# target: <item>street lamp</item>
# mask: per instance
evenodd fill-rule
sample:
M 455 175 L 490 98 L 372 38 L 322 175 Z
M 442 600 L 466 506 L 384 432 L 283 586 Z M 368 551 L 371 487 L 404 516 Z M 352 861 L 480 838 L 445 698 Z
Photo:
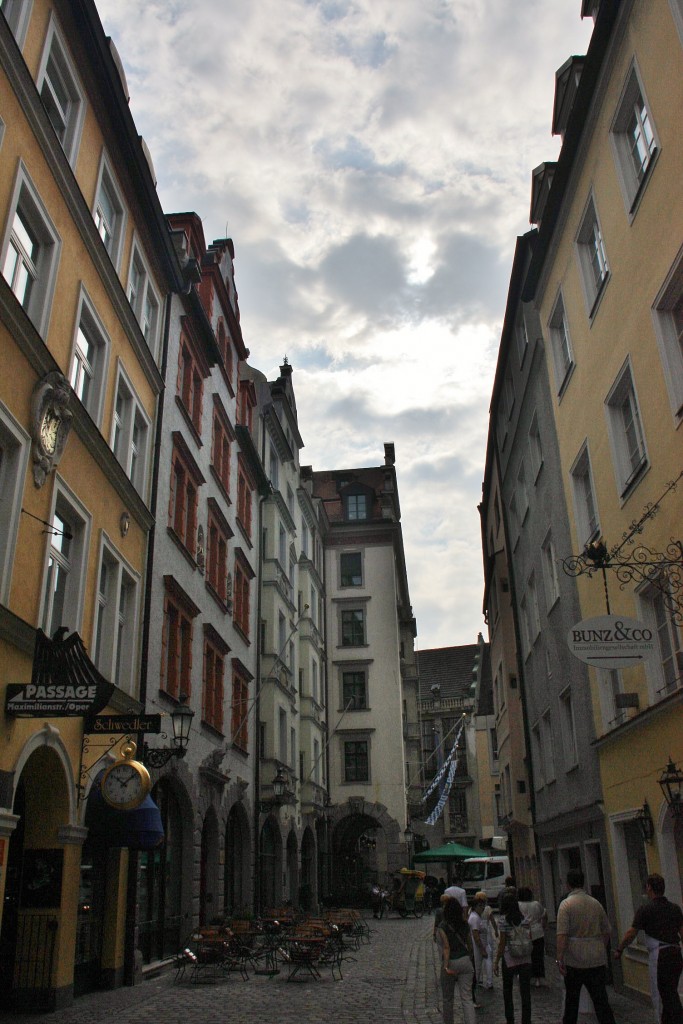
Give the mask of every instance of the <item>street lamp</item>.
M 278 765 L 277 772 L 271 783 L 273 793 L 272 797 L 261 799 L 260 806 L 262 811 L 268 811 L 275 807 L 281 806 L 285 801 L 288 783 L 288 777 L 282 765 Z
M 642 808 L 637 812 L 636 817 L 644 842 L 651 843 L 654 837 L 655 828 L 648 802 L 645 800 Z
M 683 773 L 673 761 L 670 755 L 668 763 L 658 781 L 663 793 L 666 802 L 675 817 L 683 816 Z
M 186 755 L 194 712 L 187 704 L 187 694 L 181 692 L 180 701 L 171 713 L 171 719 L 173 734 L 172 746 L 165 748 L 151 748 L 145 743 L 143 747 L 143 763 L 154 769 L 159 769 L 165 766 L 173 757 L 182 758 Z

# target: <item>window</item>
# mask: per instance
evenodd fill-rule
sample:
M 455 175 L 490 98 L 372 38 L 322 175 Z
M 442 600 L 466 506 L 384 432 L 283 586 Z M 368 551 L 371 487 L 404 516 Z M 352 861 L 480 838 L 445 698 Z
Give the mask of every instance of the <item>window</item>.
M 367 697 L 367 677 L 365 669 L 356 669 L 342 672 L 342 708 L 350 710 L 364 710 L 368 708 Z
M 220 316 L 216 330 L 216 336 L 219 349 L 223 362 L 223 370 L 232 395 L 234 394 L 233 385 L 233 356 L 232 341 L 225 328 L 224 320 Z
M 541 723 L 541 728 L 543 755 L 543 771 L 545 782 L 549 783 L 555 780 L 555 765 L 554 746 L 550 711 L 549 710 L 542 716 Z
M 532 645 L 540 634 L 540 621 L 535 574 L 533 571 L 527 581 L 528 608 L 529 614 L 529 634 Z
M 522 651 L 525 658 L 530 654 L 532 643 L 532 638 L 530 616 L 528 596 L 525 593 L 520 602 L 520 618 L 522 647 Z
M 137 397 L 129 380 L 123 369 L 119 365 L 111 446 L 115 456 L 139 493 L 145 497 L 147 478 L 147 463 L 150 428 L 150 421 Z
M 517 476 L 517 509 L 520 525 L 525 522 L 529 507 L 529 501 L 524 463 L 522 462 L 520 465 Z
M 181 336 L 178 363 L 177 394 L 182 408 L 187 415 L 197 435 L 201 437 L 202 427 L 203 393 L 203 376 L 199 361 L 185 336 Z
M 23 47 L 31 11 L 33 0 L 1 0 L 0 7 L 8 23 L 10 29 L 15 38 L 18 47 L 22 49 Z
M 309 555 L 309 529 L 305 521 L 302 522 L 301 549 L 302 554 L 308 557 Z
M 462 789 L 452 789 L 448 798 L 448 806 L 451 831 L 455 833 L 465 833 L 469 831 L 466 790 Z
M 174 446 L 171 463 L 171 476 L 169 502 L 169 527 L 194 560 L 196 551 L 197 511 L 199 486 L 204 483 L 204 479 L 192 457 L 182 436 L 178 431 L 173 433 Z
M 363 646 L 365 643 L 365 613 L 363 609 L 342 609 L 341 614 L 341 646 Z
M 630 363 L 627 361 L 606 399 L 606 412 L 618 491 L 621 497 L 625 497 L 648 466 L 648 462 L 637 399 Z
M 582 447 L 570 471 L 576 518 L 577 537 L 580 548 L 584 546 L 597 536 L 599 532 L 599 523 L 588 446 L 586 442 Z
M 345 552 L 340 554 L 340 567 L 341 587 L 362 586 L 363 581 L 362 576 L 362 557 L 361 552 Z
M 279 753 L 279 758 L 282 763 L 287 764 L 288 756 L 287 744 L 288 740 L 287 729 L 287 714 L 285 708 L 279 707 L 278 712 L 278 725 Z
M 36 85 L 49 118 L 67 158 L 72 166 L 74 166 L 85 112 L 85 100 L 66 46 L 57 27 L 56 19 L 51 14 L 43 55 L 37 77 Z
M 653 314 L 666 382 L 673 413 L 678 422 L 683 416 L 683 251 L 682 251 L 667 278 L 653 306 Z
M 192 659 L 193 621 L 199 610 L 172 577 L 166 576 L 164 580 L 166 588 L 162 637 L 161 689 L 176 700 L 184 699 L 182 695 L 190 696 L 192 691 Z
M 214 499 L 210 498 L 209 503 L 207 533 L 206 578 L 207 586 L 211 589 L 223 608 L 227 609 L 228 541 L 232 534 L 228 524 Z
M 319 740 L 314 739 L 313 744 L 313 762 L 312 773 L 313 781 L 316 785 L 320 785 L 320 770 L 321 752 Z
M 3 276 L 40 335 L 45 337 L 47 330 L 61 243 L 59 236 L 41 200 L 20 164 L 3 242 L 2 255 Z
M 566 772 L 578 764 L 578 750 L 576 736 L 571 689 L 567 688 L 560 695 L 560 719 Z
M 623 691 L 621 672 L 617 669 L 598 669 L 598 676 L 600 684 L 599 691 L 600 693 L 604 725 L 608 729 L 614 728 L 626 719 L 625 709 L 617 702 Z
M 542 561 L 543 575 L 545 590 L 547 611 L 549 612 L 559 598 L 560 594 L 557 567 L 557 557 L 553 538 L 551 533 L 548 533 L 542 547 Z
M 597 301 L 609 276 L 609 270 L 603 238 L 592 196 L 588 202 L 577 237 L 577 247 L 588 311 L 591 317 L 594 313 Z
M 491 626 L 495 626 L 498 620 L 499 611 L 498 594 L 498 585 L 496 576 L 492 573 L 490 580 L 488 594 L 488 621 Z
M 270 481 L 274 490 L 278 490 L 279 474 L 279 463 L 276 450 L 272 442 L 269 447 L 269 469 Z
M 319 703 L 320 698 L 319 689 L 319 669 L 317 661 L 313 657 L 311 664 L 311 696 L 316 703 Z
M 529 430 L 529 451 L 531 471 L 534 482 L 536 481 L 543 463 L 543 454 L 538 422 L 537 414 L 534 412 Z
M 62 625 L 72 631 L 80 627 L 83 597 L 83 588 L 90 529 L 90 517 L 76 498 L 61 485 L 56 485 L 54 506 L 50 521 L 52 526 L 48 529 L 48 547 L 40 621 L 42 630 L 51 637 Z
M 101 673 L 118 687 L 133 693 L 138 622 L 138 592 L 139 578 L 109 543 L 103 541 L 100 555 L 94 628 L 93 661 Z
M 236 553 L 234 577 L 234 590 L 233 623 L 240 629 L 244 636 L 248 638 L 250 625 L 250 581 L 254 574 L 247 562 Z
M 132 249 L 132 254 L 128 277 L 128 299 L 150 350 L 156 358 L 158 351 L 160 301 L 151 279 L 147 265 L 138 246 L 134 241 Z
M 118 268 L 125 217 L 124 206 L 112 172 L 103 152 L 99 173 L 95 204 L 93 215 L 98 232 L 115 268 Z
M 212 470 L 226 497 L 230 495 L 231 442 L 234 438 L 234 433 L 226 413 L 217 395 L 213 395 L 214 404 L 212 426 L 212 447 L 211 460 Z
M 237 516 L 238 522 L 247 538 L 251 540 L 252 532 L 252 516 L 253 484 L 251 478 L 247 472 L 240 455 L 238 458 L 238 475 Z M 280 558 L 283 566 L 285 565 L 284 556 Z
M 1 497 L 0 502 L 0 602 L 8 604 L 13 561 L 30 448 L 30 438 L 5 407 L 0 403 L 0 493 Z
M 249 696 L 249 682 L 250 676 L 237 660 L 233 658 L 232 722 L 231 731 L 233 745 L 245 753 L 249 751 L 248 734 Z
M 543 752 L 540 725 L 535 725 L 532 730 L 532 739 L 533 757 L 532 762 L 534 769 L 534 784 L 536 790 L 541 789 L 545 784 L 545 778 Z
M 348 740 L 343 743 L 344 755 L 344 782 L 369 782 L 369 767 L 368 740 Z
M 673 611 L 675 606 L 668 583 L 663 578 L 649 584 L 637 594 L 641 614 L 656 635 L 656 657 L 649 658 L 647 662 L 647 671 L 653 686 L 653 697 L 660 698 L 683 686 L 683 649 L 680 629 L 675 620 Z
M 345 516 L 346 520 L 364 520 L 368 518 L 368 499 L 366 494 L 350 494 L 345 496 L 344 500 Z
M 518 313 L 515 324 L 515 335 L 517 346 L 520 368 L 522 365 L 528 349 L 529 340 L 526 325 L 521 309 Z
M 549 329 L 554 368 L 556 387 L 558 395 L 562 394 L 566 387 L 574 367 L 574 362 L 566 314 L 562 295 L 559 294 L 549 321 Z
M 490 754 L 492 769 L 493 771 L 497 771 L 497 765 L 499 754 L 497 732 L 496 727 L 491 727 L 489 730 L 489 736 Z
M 636 68 L 632 66 L 626 81 L 620 102 L 611 129 L 611 138 L 616 158 L 618 174 L 628 212 L 633 213 L 642 192 L 642 186 L 654 163 L 658 150 L 658 146 L 653 122 Z
M 109 339 L 84 290 L 81 295 L 75 343 L 71 363 L 70 383 L 75 393 L 96 423 L 100 424 L 101 412 L 109 351 Z
M 213 627 L 207 624 L 204 626 L 203 679 L 202 702 L 202 721 L 220 733 L 223 733 L 224 716 L 223 712 L 224 696 L 224 679 L 225 657 L 229 649 Z

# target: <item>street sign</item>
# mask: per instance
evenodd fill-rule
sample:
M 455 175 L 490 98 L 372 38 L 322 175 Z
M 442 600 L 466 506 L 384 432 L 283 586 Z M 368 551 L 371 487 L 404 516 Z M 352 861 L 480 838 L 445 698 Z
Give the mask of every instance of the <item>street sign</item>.
M 567 641 L 569 648 L 578 659 L 587 664 L 606 669 L 622 668 L 642 664 L 655 652 L 655 631 L 642 621 L 624 616 L 606 615 L 583 620 L 572 627 L 567 634 Z
M 98 716 L 87 721 L 85 729 L 88 734 L 123 734 L 139 732 L 150 733 L 159 733 L 161 729 L 161 714 L 147 714 L 131 715 L 108 715 Z

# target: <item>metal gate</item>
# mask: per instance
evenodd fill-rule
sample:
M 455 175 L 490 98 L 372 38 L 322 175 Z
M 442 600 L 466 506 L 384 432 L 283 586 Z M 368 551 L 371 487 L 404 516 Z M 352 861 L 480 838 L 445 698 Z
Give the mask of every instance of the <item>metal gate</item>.
M 52 982 L 54 953 L 58 924 L 57 917 L 53 914 L 25 913 L 20 911 L 18 920 L 12 982 L 11 1001 L 15 1008 L 35 1010 L 50 1010 L 54 1008 L 54 988 Z

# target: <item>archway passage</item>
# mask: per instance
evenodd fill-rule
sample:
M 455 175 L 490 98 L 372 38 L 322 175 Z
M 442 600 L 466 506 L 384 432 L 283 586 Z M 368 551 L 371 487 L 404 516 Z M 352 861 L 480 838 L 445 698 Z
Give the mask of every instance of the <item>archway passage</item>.
M 298 846 L 295 833 L 291 831 L 288 836 L 286 850 L 286 872 L 287 882 L 286 891 L 288 901 L 294 906 L 298 905 L 299 872 L 298 865 Z
M 139 922 L 139 946 L 145 963 L 165 958 L 177 952 L 184 937 L 182 933 L 183 857 L 184 834 L 182 814 L 179 802 L 168 781 L 162 778 L 154 787 L 152 796 L 160 811 L 165 837 L 161 845 L 153 849 L 141 852 L 139 856 L 138 904 Z M 191 884 L 191 873 L 188 873 L 187 884 Z
M 339 821 L 334 828 L 332 839 L 333 870 L 331 899 L 362 906 L 369 903 L 372 885 L 386 874 L 387 866 L 386 838 L 382 827 L 371 815 L 352 813 Z
M 232 808 L 227 818 L 225 840 L 224 888 L 224 912 L 229 915 L 235 915 L 250 910 L 250 846 L 249 825 L 246 813 L 241 804 L 236 804 Z
M 4 1003 L 22 1009 L 39 1010 L 54 1009 L 57 986 L 68 988 L 73 980 L 58 978 L 60 956 L 70 957 L 73 950 L 64 950 L 65 936 L 74 934 L 76 905 L 62 906 L 63 888 L 77 869 L 76 850 L 72 847 L 67 858 L 64 846 L 54 845 L 61 827 L 69 825 L 69 799 L 64 769 L 57 754 L 47 746 L 40 746 L 29 756 L 18 781 L 13 802 L 13 814 L 19 818 L 17 827 L 10 838 L 6 866 L 6 883 L 0 942 L 0 989 Z
M 200 858 L 199 924 L 203 926 L 211 922 L 212 918 L 219 915 L 221 909 L 218 905 L 218 825 L 214 809 L 210 807 L 206 814 L 202 828 Z
M 303 833 L 301 848 L 301 870 L 298 900 L 301 909 L 308 913 L 318 902 L 316 862 L 316 849 L 315 840 L 311 828 L 307 827 Z
M 269 816 L 262 827 L 260 838 L 260 857 L 259 874 L 260 908 L 261 912 L 278 907 L 282 901 L 282 840 L 279 826 L 273 818 Z

